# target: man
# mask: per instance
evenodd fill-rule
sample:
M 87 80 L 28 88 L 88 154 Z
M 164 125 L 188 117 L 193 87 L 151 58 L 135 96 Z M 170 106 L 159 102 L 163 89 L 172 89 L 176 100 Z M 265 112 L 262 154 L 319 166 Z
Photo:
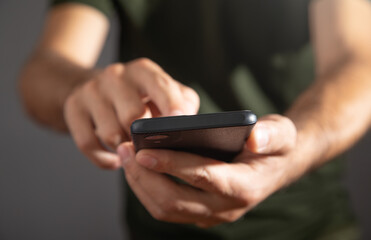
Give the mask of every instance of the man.
M 356 224 L 349 208 L 346 194 L 340 183 L 342 159 L 329 161 L 347 149 L 368 130 L 371 119 L 371 7 L 365 0 L 269 1 L 160 1 L 123 1 L 63 0 L 54 2 L 47 19 L 43 34 L 34 52 L 22 71 L 20 87 L 25 107 L 38 122 L 55 129 L 70 132 L 77 146 L 93 163 L 104 169 L 124 168 L 125 176 L 132 191 L 128 192 L 128 221 L 133 239 L 340 239 L 353 239 L 358 237 Z M 244 109 L 249 108 L 261 115 L 242 153 L 229 164 L 187 153 L 164 150 L 143 150 L 135 154 L 130 139 L 129 125 L 137 118 Z M 102 69 L 93 68 L 109 28 L 107 17 L 114 11 L 118 13 L 122 30 L 120 54 L 120 62 Z M 178 177 L 189 184 L 177 184 L 163 173 Z

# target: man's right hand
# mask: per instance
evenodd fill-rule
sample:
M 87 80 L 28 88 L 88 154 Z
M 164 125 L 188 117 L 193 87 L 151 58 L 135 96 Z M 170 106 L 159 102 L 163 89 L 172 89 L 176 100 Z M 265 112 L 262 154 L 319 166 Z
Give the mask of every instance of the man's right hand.
M 114 150 L 122 142 L 130 140 L 130 126 L 133 121 L 139 118 L 187 114 L 196 114 L 199 107 L 199 99 L 197 93 L 192 89 L 178 82 L 172 78 L 160 67 L 149 59 L 142 58 L 123 64 L 119 63 L 108 66 L 94 77 L 78 87 L 69 95 L 64 105 L 64 117 L 70 132 L 78 148 L 95 164 L 104 169 L 118 169 L 121 165 L 119 157 L 108 149 Z
M 109 21 L 103 13 L 85 4 L 73 3 L 63 3 L 55 6 L 49 11 L 42 34 L 35 50 L 23 69 L 20 78 L 20 91 L 25 109 L 32 118 L 41 124 L 60 131 L 69 131 L 73 137 L 79 149 L 98 166 L 107 169 L 116 169 L 121 165 L 118 156 L 114 153 L 118 144 L 130 139 L 130 125 L 136 118 L 184 114 L 194 114 L 198 111 L 199 103 L 198 95 L 191 89 L 174 80 L 160 67 L 149 59 L 139 59 L 123 64 L 113 64 L 100 71 L 93 69 L 99 56 L 109 28 Z

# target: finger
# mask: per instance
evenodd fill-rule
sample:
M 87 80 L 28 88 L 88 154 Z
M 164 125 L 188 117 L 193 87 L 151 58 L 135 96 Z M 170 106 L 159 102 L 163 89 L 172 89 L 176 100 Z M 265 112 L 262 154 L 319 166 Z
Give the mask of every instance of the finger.
M 246 170 L 242 171 L 241 167 L 245 165 L 237 164 L 230 164 L 220 161 L 185 152 L 158 149 L 154 150 L 148 149 L 143 149 L 138 152 L 136 156 L 136 161 L 141 165 L 151 170 L 161 173 L 165 173 L 179 178 L 188 183 L 192 186 L 201 189 L 215 197 L 212 202 L 216 204 L 211 208 L 215 211 L 225 211 L 240 208 L 245 209 L 251 207 L 253 203 L 247 192 L 245 187 L 241 186 L 242 179 L 246 179 Z M 224 215 L 220 215 L 224 222 Z
M 296 143 L 296 130 L 295 126 L 292 121 L 285 117 L 278 115 L 268 115 L 258 120 L 252 131 L 250 136 L 247 141 L 247 147 L 251 152 L 261 154 L 271 154 L 284 153 L 288 151 L 293 149 Z
M 143 95 L 149 96 L 150 100 L 154 102 L 160 111 L 163 116 L 186 114 L 190 114 L 184 105 L 184 98 L 182 93 L 180 89 L 180 85 L 160 68 L 158 65 L 147 59 L 140 59 L 126 65 L 128 66 L 125 75 L 130 82 L 134 84 Z
M 111 96 L 120 124 L 128 135 L 130 135 L 130 127 L 133 121 L 137 119 L 142 118 L 146 115 L 146 107 L 139 95 L 136 91 L 136 89 L 127 86 L 121 85 L 116 88 L 116 89 L 112 91 L 112 96 Z
M 151 113 L 151 117 L 161 117 L 161 113 L 159 109 L 157 107 L 152 101 L 148 101 L 147 104 L 147 105 L 149 108 Z
M 134 159 L 134 148 L 127 143 L 120 145 L 118 151 L 122 159 L 127 159 L 123 165 L 126 173 L 130 182 L 131 187 L 137 189 L 138 194 L 142 197 L 147 197 L 151 199 L 143 199 L 143 202 L 153 202 L 156 206 L 148 206 L 147 208 L 157 219 L 167 221 L 187 223 L 202 223 L 209 226 L 215 225 L 224 222 L 230 222 L 234 221 L 242 215 L 246 209 L 246 205 L 240 201 L 212 193 L 201 191 L 187 185 L 182 184 L 178 184 L 171 180 L 166 176 L 144 168 L 137 163 Z M 130 154 L 124 147 L 130 146 Z M 127 156 L 131 156 L 128 161 Z
M 113 106 L 117 116 L 117 118 L 121 126 L 124 130 L 128 137 L 130 135 L 130 126 L 133 121 L 139 118 L 143 117 L 146 112 L 146 108 L 139 91 L 135 85 L 129 81 L 126 80 L 124 75 L 126 71 L 126 67 L 122 64 L 113 64 L 105 69 L 103 73 L 102 77 L 104 81 L 101 85 L 106 98 L 111 100 Z
M 122 142 L 128 140 L 126 135 L 120 125 L 113 107 L 98 89 L 96 82 L 90 82 L 84 86 L 84 99 L 89 99 L 85 103 L 86 107 L 90 113 L 93 120 L 95 126 L 95 130 L 96 134 L 103 143 L 108 146 L 112 149 L 116 149 L 117 146 Z
M 202 203 L 199 203 L 200 197 L 203 198 L 206 193 L 201 192 L 184 185 L 179 185 L 166 176 L 149 170 L 142 167 L 134 160 L 135 156 L 133 147 L 128 143 L 124 143 L 119 146 L 118 151 L 124 163 L 125 175 L 131 188 L 143 204 L 153 217 L 159 220 L 182 223 L 193 223 L 200 219 L 209 216 L 210 212 L 209 208 Z
M 232 189 L 228 185 L 228 170 L 231 166 L 226 163 L 197 155 L 184 152 L 158 149 L 154 150 L 144 149 L 139 151 L 136 157 L 138 163 L 147 168 L 162 173 L 166 173 L 181 179 L 193 186 L 207 191 L 224 195 L 228 195 L 228 191 Z
M 69 99 L 66 104 L 65 111 L 65 119 L 68 126 L 71 134 L 78 148 L 94 163 L 101 168 L 106 169 L 116 169 L 121 166 L 120 158 L 115 154 L 106 151 L 99 141 L 94 131 L 94 127 L 91 120 L 90 116 L 80 108 L 78 106 L 75 101 Z
M 150 196 L 146 193 L 144 189 L 138 186 L 137 182 L 138 180 L 132 176 L 138 176 L 138 174 L 132 174 L 128 172 L 130 170 L 126 170 L 125 173 L 125 177 L 129 186 L 143 206 L 145 206 L 147 210 L 151 213 L 158 211 L 158 207 L 157 205 Z M 125 146 L 124 150 L 122 150 L 124 146 L 119 146 L 118 148 L 118 152 L 124 152 L 126 156 L 124 160 L 127 162 L 136 157 L 135 156 L 134 150 L 130 150 L 134 147 L 129 143 L 122 143 L 124 144 L 121 144 Z M 152 216 L 155 214 L 151 214 Z M 129 158 L 131 159 L 126 159 Z
M 183 85 L 181 88 L 181 90 L 186 101 L 184 102 L 187 114 L 197 114 L 200 104 L 200 100 L 198 95 L 193 89 Z

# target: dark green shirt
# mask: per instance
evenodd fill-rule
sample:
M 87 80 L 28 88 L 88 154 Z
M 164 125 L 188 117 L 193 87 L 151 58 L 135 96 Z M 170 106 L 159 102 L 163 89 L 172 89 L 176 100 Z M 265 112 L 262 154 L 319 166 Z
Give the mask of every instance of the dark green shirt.
M 260 116 L 269 113 L 282 113 L 288 108 L 300 93 L 310 85 L 314 78 L 313 55 L 309 41 L 308 20 L 308 10 L 309 0 L 116 0 L 55 0 L 54 4 L 66 2 L 80 2 L 98 9 L 108 16 L 114 13 L 118 15 L 120 24 L 121 34 L 119 60 L 124 62 L 140 57 L 148 57 L 159 64 L 174 78 L 192 87 L 199 93 L 201 101 L 200 113 L 245 109 L 251 109 Z M 348 196 L 341 182 L 343 167 L 342 159 L 336 159 L 317 170 L 309 174 L 290 186 L 274 194 L 234 223 L 229 223 L 208 229 L 201 229 L 194 226 L 161 222 L 152 218 L 129 189 L 127 195 L 127 222 L 135 239 L 245 239 L 357 239 L 358 231 L 349 206 Z

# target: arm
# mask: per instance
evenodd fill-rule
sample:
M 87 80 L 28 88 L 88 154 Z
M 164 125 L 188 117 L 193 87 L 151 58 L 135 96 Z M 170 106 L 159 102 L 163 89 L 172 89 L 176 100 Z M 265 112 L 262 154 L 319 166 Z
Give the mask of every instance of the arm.
M 350 148 L 369 128 L 371 121 L 371 34 L 370 28 L 371 22 L 371 8 L 369 2 L 361 0 L 357 1 L 345 0 L 337 1 L 331 0 L 323 1 L 313 1 L 310 11 L 312 40 L 314 47 L 316 60 L 317 78 L 310 88 L 305 91 L 297 100 L 286 114 L 295 123 L 298 133 L 298 143 L 304 147 L 312 158 L 308 160 L 309 168 L 315 167 Z M 315 147 L 317 155 L 312 154 Z
M 361 0 L 318 0 L 311 5 L 311 33 L 316 56 L 317 78 L 314 82 L 295 102 L 285 115 L 269 115 L 260 119 L 254 128 L 243 152 L 230 164 L 187 153 L 182 153 L 166 150 L 142 150 L 135 154 L 130 143 L 123 143 L 118 150 L 122 160 L 128 183 L 146 208 L 155 218 L 165 221 L 196 224 L 201 227 L 209 227 L 220 223 L 234 221 L 279 189 L 291 183 L 313 168 L 317 167 L 348 148 L 367 131 L 371 120 L 371 37 L 371 9 L 368 2 Z M 193 186 L 175 184 L 161 173 L 173 175 L 184 180 Z
M 130 140 L 130 133 L 129 128 L 132 121 L 143 116 L 170 115 L 182 113 L 193 114 L 198 110 L 198 96 L 193 90 L 177 82 L 162 70 L 159 66 L 148 59 L 138 59 L 124 64 L 120 63 L 113 64 L 101 69 L 93 68 L 100 52 L 109 27 L 108 21 L 104 15 L 95 9 L 81 4 L 64 4 L 52 9 L 49 14 L 42 37 L 36 49 L 22 71 L 20 79 L 20 90 L 24 105 L 30 115 L 40 123 L 55 129 L 70 132 L 78 148 L 94 163 L 98 166 L 105 169 L 117 169 L 122 164 L 114 151 L 120 142 Z
M 21 96 L 25 107 L 28 113 L 37 121 L 42 124 L 61 131 L 67 131 L 67 127 L 63 115 L 63 106 L 66 99 L 71 92 L 75 87 L 80 85 L 92 77 L 96 71 L 93 67 L 101 50 L 104 41 L 106 37 L 109 26 L 108 21 L 103 14 L 92 8 L 81 4 L 63 4 L 52 9 L 48 14 L 42 35 L 34 51 L 25 65 L 22 69 L 19 82 Z M 96 27 L 91 28 L 90 24 Z M 91 41 L 91 39 L 96 39 L 96 41 Z

